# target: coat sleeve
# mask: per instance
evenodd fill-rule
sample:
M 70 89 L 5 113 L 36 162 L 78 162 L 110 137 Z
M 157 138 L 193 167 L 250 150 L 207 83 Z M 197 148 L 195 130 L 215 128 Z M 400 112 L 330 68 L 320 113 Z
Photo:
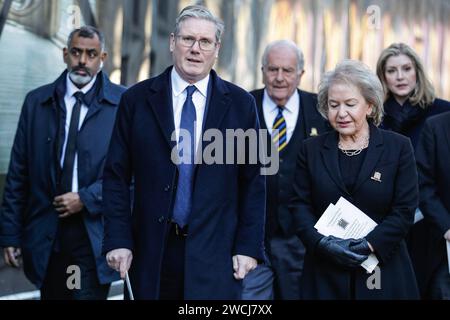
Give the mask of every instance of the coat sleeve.
M 366 237 L 367 241 L 373 246 L 377 255 L 384 263 L 388 261 L 397 249 L 401 241 L 405 239 L 414 221 L 414 214 L 418 204 L 418 182 L 417 171 L 413 149 L 410 141 L 406 140 L 398 147 L 401 148 L 397 171 L 392 182 L 394 186 L 390 212 L 385 217 L 380 224 L 371 231 Z
M 25 213 L 30 186 L 29 181 L 27 137 L 27 132 L 29 117 L 29 110 L 32 105 L 32 99 L 29 94 L 26 98 L 22 109 L 12 149 L 9 167 L 4 190 L 3 203 L 0 212 L 0 246 L 5 247 L 21 247 L 21 236 L 23 224 L 23 218 Z
M 307 148 L 306 143 L 303 143 L 299 153 L 297 159 L 293 189 L 293 196 L 290 202 L 290 211 L 293 215 L 296 233 L 301 239 L 308 251 L 313 252 L 318 241 L 323 237 L 314 227 L 318 219 L 314 213 L 314 209 L 312 203 L 312 178 L 308 166 Z
M 238 228 L 234 248 L 234 254 L 249 256 L 261 261 L 264 260 L 264 236 L 265 214 L 265 177 L 261 173 L 261 166 L 259 161 L 255 164 L 247 163 L 242 165 L 239 169 L 239 202 L 238 206 L 239 214 Z M 259 122 L 256 109 L 256 105 L 252 97 L 251 102 L 252 105 L 250 114 L 248 118 L 249 122 L 247 128 L 259 132 Z M 247 161 L 250 159 L 250 152 L 255 152 L 255 149 L 250 147 L 247 143 L 246 149 Z
M 419 173 L 420 207 L 425 217 L 430 220 L 443 236 L 450 228 L 450 213 L 443 204 L 439 194 L 443 194 L 443 190 L 439 192 L 437 188 L 437 175 L 439 175 L 437 164 L 438 148 L 433 130 L 429 122 L 427 122 L 421 134 L 417 148 L 417 164 Z
M 103 197 L 104 235 L 103 252 L 106 253 L 114 249 L 125 248 L 133 250 L 133 244 L 131 228 L 131 197 L 130 190 L 132 178 L 131 161 L 131 139 L 132 113 L 127 103 L 127 96 L 124 94 L 119 105 L 116 121 L 111 140 L 109 149 L 106 160 L 103 177 Z
M 85 188 L 81 188 L 78 192 L 80 198 L 86 209 L 91 216 L 96 216 L 102 213 L 102 179 L 99 179 L 92 184 Z

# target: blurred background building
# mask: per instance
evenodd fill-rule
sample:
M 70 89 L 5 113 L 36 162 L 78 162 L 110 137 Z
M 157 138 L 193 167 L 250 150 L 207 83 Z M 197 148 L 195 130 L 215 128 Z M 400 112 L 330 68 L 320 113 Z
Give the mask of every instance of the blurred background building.
M 450 100 L 450 40 L 450 0 L 209 0 L 201 1 L 179 0 L 0 0 L 0 197 L 2 192 L 13 140 L 22 103 L 27 91 L 55 80 L 65 67 L 62 57 L 62 49 L 69 33 L 74 28 L 86 24 L 97 26 L 105 33 L 109 60 L 104 67 L 114 82 L 128 86 L 159 73 L 172 63 L 169 51 L 169 35 L 173 31 L 175 19 L 182 7 L 195 3 L 205 5 L 224 20 L 226 28 L 216 69 L 222 77 L 250 90 L 261 86 L 261 55 L 267 42 L 285 37 L 294 40 L 304 51 L 306 72 L 301 85 L 304 90 L 315 91 L 323 73 L 345 58 L 361 60 L 374 69 L 380 51 L 394 42 L 406 42 L 421 56 L 439 97 Z M 34 289 L 24 278 L 21 271 L 7 269 L 0 257 L 0 296 Z

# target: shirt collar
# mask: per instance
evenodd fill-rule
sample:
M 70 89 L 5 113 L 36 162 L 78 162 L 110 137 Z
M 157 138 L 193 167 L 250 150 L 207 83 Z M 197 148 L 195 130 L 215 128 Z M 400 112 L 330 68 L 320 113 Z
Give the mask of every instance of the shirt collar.
M 209 73 L 205 78 L 201 80 L 196 83 L 192 84 L 189 83 L 183 79 L 181 77 L 177 72 L 174 66 L 172 69 L 171 75 L 172 87 L 173 94 L 177 97 L 189 86 L 194 84 L 196 88 L 206 99 L 207 95 L 208 85 L 210 77 Z
M 299 106 L 299 97 L 298 90 L 295 90 L 294 94 L 291 96 L 284 107 L 284 111 L 286 111 L 289 113 L 293 113 L 296 106 Z M 278 112 L 278 106 L 271 98 L 268 94 L 267 89 L 265 89 L 264 92 L 264 101 L 266 101 L 268 108 L 269 112 Z
M 80 89 L 74 85 L 69 76 L 69 72 L 68 71 L 66 78 L 66 94 L 70 97 L 72 97 L 76 92 L 80 91 L 84 93 L 85 94 L 92 88 L 95 83 L 97 76 L 97 75 L 94 76 L 91 81 L 82 88 Z

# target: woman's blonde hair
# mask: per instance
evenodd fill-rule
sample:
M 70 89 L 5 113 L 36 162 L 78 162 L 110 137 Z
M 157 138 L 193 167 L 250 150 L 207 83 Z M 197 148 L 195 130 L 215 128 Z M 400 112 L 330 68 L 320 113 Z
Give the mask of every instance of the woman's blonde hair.
M 385 78 L 386 64 L 388 59 L 393 56 L 397 56 L 402 54 L 410 58 L 416 71 L 416 78 L 417 80 L 415 88 L 409 99 L 412 105 L 418 105 L 424 109 L 435 101 L 435 93 L 433 85 L 425 73 L 423 65 L 418 55 L 414 51 L 414 50 L 404 43 L 393 43 L 381 53 L 377 63 L 377 74 L 382 83 L 385 94 L 385 101 L 390 97 L 391 93 L 387 87 L 387 82 Z

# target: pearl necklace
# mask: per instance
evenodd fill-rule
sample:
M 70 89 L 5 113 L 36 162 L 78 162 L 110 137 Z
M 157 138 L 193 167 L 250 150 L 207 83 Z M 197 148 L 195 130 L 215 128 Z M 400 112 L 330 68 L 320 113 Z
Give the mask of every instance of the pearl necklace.
M 339 150 L 347 156 L 352 157 L 360 154 L 362 151 L 363 150 L 368 147 L 369 143 L 369 136 L 367 136 L 364 138 L 364 142 L 361 147 L 357 149 L 349 150 L 344 149 L 344 148 L 341 141 L 338 142 L 338 146 Z

